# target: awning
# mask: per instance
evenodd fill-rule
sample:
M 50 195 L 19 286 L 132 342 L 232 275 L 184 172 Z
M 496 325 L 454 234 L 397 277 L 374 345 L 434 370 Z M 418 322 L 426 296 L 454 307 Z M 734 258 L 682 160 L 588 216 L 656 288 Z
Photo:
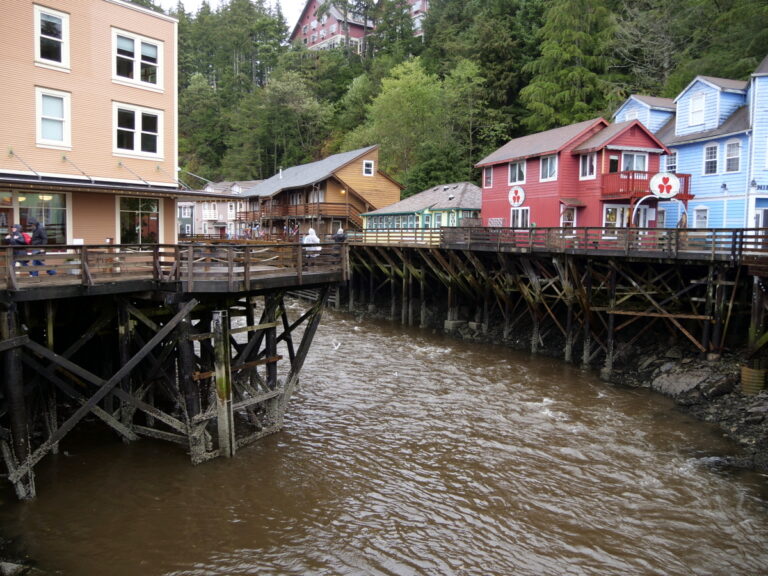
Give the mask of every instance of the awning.
M 560 198 L 560 202 L 567 207 L 572 207 L 579 208 L 587 206 L 582 200 L 575 198 Z

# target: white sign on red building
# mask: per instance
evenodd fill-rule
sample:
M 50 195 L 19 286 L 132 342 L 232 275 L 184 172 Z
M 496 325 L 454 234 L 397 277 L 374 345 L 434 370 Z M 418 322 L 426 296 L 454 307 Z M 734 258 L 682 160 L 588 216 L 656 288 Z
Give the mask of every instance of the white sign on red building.
M 519 207 L 524 203 L 525 199 L 525 193 L 522 187 L 518 186 L 514 186 L 509 190 L 508 195 L 509 202 L 512 207 Z
M 677 176 L 672 173 L 657 173 L 651 178 L 649 186 L 652 194 L 661 199 L 670 199 L 676 196 L 680 190 L 680 182 Z

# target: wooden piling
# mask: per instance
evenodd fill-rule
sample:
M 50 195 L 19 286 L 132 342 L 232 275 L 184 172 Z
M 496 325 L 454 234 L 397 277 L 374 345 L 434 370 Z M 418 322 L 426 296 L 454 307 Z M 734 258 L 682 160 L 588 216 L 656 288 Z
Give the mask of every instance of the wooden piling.
M 216 390 L 216 406 L 219 456 L 230 457 L 235 454 L 235 430 L 232 400 L 232 388 L 230 362 L 230 338 L 229 315 L 227 310 L 218 310 L 213 312 L 212 323 L 215 380 Z

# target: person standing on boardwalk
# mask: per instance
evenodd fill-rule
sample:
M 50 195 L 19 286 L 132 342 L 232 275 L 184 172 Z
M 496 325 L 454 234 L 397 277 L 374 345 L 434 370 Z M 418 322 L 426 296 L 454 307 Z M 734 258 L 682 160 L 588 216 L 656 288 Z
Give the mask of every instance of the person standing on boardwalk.
M 32 226 L 33 230 L 31 238 L 31 244 L 36 247 L 46 245 L 48 241 L 47 234 L 43 223 L 34 218 L 30 218 L 28 221 L 29 225 Z M 44 249 L 37 248 L 33 248 L 32 253 L 34 255 L 44 254 Z M 41 260 L 37 259 L 32 261 L 34 266 L 43 266 L 44 262 Z M 50 275 L 56 275 L 56 270 L 49 270 L 46 272 Z M 38 271 L 33 271 L 29 273 L 32 276 L 38 276 Z
M 10 245 L 19 246 L 27 244 L 27 241 L 22 232 L 22 228 L 20 224 L 13 224 L 9 233 L 5 238 L 6 242 Z M 27 255 L 27 250 L 14 250 L 14 256 L 21 265 L 26 267 L 28 264 L 28 260 L 19 258 Z

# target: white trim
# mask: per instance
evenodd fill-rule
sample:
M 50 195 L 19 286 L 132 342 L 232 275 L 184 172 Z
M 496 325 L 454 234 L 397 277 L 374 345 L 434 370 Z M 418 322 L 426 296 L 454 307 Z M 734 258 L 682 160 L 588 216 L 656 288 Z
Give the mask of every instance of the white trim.
M 708 206 L 702 205 L 698 205 L 689 210 L 693 220 L 689 223 L 690 227 L 695 228 L 709 228 L 709 214 L 710 210 Z M 696 226 L 696 212 L 704 212 L 706 219 L 706 226 Z
M 58 149 L 71 149 L 72 142 L 71 137 L 71 126 L 72 122 L 71 113 L 71 93 L 40 87 L 35 87 L 36 121 L 36 145 L 40 147 L 50 147 Z M 62 118 L 50 118 L 50 119 L 61 123 L 62 135 L 61 140 L 46 139 L 43 135 L 42 123 L 43 119 L 43 102 L 44 96 L 61 100 L 62 108 Z
M 689 103 L 688 124 L 690 126 L 699 126 L 705 124 L 706 100 L 706 94 L 702 91 L 701 91 L 691 95 Z M 698 117 L 700 114 L 701 118 Z
M 111 73 L 113 82 L 156 91 L 164 91 L 164 45 L 162 41 L 146 37 L 114 27 L 110 30 L 112 44 L 111 53 Z M 132 78 L 117 74 L 117 42 L 118 36 L 131 40 L 134 44 L 134 51 L 133 56 Z M 141 80 L 141 69 L 142 43 L 155 47 L 157 51 L 157 62 L 153 64 L 156 70 L 156 82 L 146 82 Z
M 719 144 L 715 142 L 703 146 L 702 151 L 702 167 L 701 172 L 702 176 L 710 176 L 715 175 L 719 173 Z M 713 160 L 715 161 L 715 172 L 706 172 L 706 165 L 708 161 L 707 156 L 707 149 L 715 149 L 715 155 L 714 159 L 710 159 L 710 163 Z
M 539 160 L 539 165 L 540 169 L 539 180 L 541 182 L 547 182 L 556 181 L 558 176 L 558 166 L 559 168 L 558 155 L 556 154 L 541 156 Z M 543 167 L 545 159 L 554 159 L 554 173 L 552 176 L 544 178 L 543 175 Z
M 590 153 L 584 154 L 579 155 L 579 180 L 582 181 L 588 180 L 592 180 L 596 179 L 596 175 L 597 171 L 596 167 L 597 159 L 597 155 L 594 151 Z M 586 158 L 589 162 L 591 159 L 591 166 L 587 166 L 591 168 L 591 173 L 584 174 L 584 162 Z
M 493 166 L 484 166 L 483 171 L 482 178 L 483 188 L 486 189 L 492 188 L 493 184 Z M 486 185 L 486 175 L 487 173 L 490 177 Z
M 526 184 L 527 164 L 526 160 L 519 160 L 517 161 L 512 161 L 507 164 L 508 178 L 508 185 Z M 522 174 L 523 176 L 521 180 L 512 180 L 512 165 L 522 165 Z
M 363 176 L 370 177 L 375 176 L 375 162 L 372 160 L 363 160 Z
M 70 37 L 69 14 L 38 5 L 34 5 L 34 43 L 35 63 L 44 67 L 64 71 L 70 71 Z M 47 59 L 42 57 L 40 48 L 41 38 L 41 17 L 45 14 L 61 19 L 61 61 Z
M 737 173 L 741 171 L 742 159 L 742 150 L 741 141 L 737 139 L 732 139 L 725 142 L 724 147 L 725 152 L 724 155 L 724 173 Z M 734 144 L 738 146 L 738 154 L 734 157 L 729 156 L 729 146 Z M 729 170 L 728 165 L 730 159 L 736 159 L 738 164 L 737 168 L 734 170 Z
M 112 137 L 113 145 L 113 154 L 118 156 L 142 158 L 163 159 L 164 155 L 164 112 L 160 110 L 132 105 L 113 101 Z M 134 113 L 134 118 L 140 120 L 142 114 L 146 113 L 157 117 L 157 152 L 143 152 L 141 149 L 141 135 L 144 131 L 142 126 L 137 122 L 134 129 L 134 146 L 132 150 L 118 147 L 118 113 L 120 110 L 129 111 Z

